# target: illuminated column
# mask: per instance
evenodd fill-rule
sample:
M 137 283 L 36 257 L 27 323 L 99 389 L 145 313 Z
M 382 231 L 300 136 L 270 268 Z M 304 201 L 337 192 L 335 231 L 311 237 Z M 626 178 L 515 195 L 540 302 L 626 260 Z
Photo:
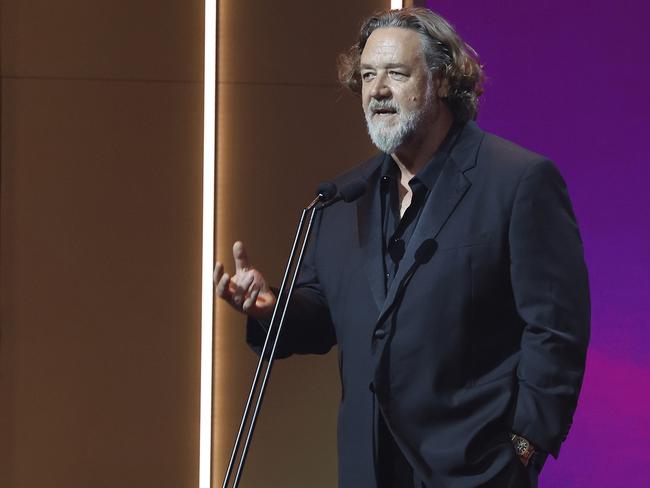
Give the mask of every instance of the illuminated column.
M 201 342 L 200 417 L 199 488 L 210 488 L 212 447 L 213 350 L 213 309 L 214 308 L 212 274 L 214 255 L 215 162 L 216 106 L 216 43 L 217 15 L 216 0 L 205 0 L 205 12 L 204 91 L 203 175 L 202 198 L 202 260 L 201 283 L 202 294 L 201 319 Z

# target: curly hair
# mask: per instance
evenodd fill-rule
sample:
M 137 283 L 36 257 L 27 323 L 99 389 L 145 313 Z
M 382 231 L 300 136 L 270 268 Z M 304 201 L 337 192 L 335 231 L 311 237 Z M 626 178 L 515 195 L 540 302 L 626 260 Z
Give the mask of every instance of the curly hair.
M 415 7 L 376 13 L 367 19 L 361 27 L 358 41 L 338 57 L 338 75 L 340 83 L 356 94 L 361 94 L 360 58 L 367 41 L 374 30 L 386 27 L 396 27 L 412 29 L 420 35 L 426 62 L 431 71 L 440 70 L 442 79 L 447 81 L 449 88 L 448 93 L 444 100 L 456 120 L 462 122 L 476 118 L 478 110 L 478 101 L 483 91 L 484 73 L 476 52 L 460 38 L 451 25 L 439 15 L 426 8 Z

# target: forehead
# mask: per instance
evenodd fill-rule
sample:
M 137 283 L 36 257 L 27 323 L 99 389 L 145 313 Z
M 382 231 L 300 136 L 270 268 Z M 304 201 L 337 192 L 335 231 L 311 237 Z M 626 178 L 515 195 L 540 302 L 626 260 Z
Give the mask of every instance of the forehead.
M 418 33 L 411 29 L 397 27 L 377 28 L 369 37 L 361 54 L 360 62 L 362 66 L 367 65 L 372 66 L 386 64 L 415 64 L 420 63 L 424 60 L 424 56 L 420 37 Z

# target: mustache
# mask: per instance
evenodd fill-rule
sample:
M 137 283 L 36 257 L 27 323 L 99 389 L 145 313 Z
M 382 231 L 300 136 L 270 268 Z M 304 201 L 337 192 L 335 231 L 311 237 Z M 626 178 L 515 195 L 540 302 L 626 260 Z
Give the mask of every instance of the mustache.
M 379 111 L 387 111 L 385 110 L 394 111 L 395 113 L 399 113 L 399 105 L 392 100 L 387 99 L 383 100 L 372 99 L 369 103 L 367 109 L 368 113 L 373 114 L 377 113 Z

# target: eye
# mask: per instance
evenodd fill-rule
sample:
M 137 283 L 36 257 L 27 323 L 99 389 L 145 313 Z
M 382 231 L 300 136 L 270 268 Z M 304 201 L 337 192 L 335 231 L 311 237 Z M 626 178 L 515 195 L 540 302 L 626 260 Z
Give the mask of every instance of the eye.
M 390 72 L 389 70 L 389 75 L 393 78 L 399 80 L 403 80 L 409 77 L 408 76 L 408 75 L 404 73 L 399 71 L 391 70 Z
M 373 72 L 369 72 L 367 71 L 361 73 L 361 77 L 363 81 L 369 81 L 373 79 L 375 75 Z

